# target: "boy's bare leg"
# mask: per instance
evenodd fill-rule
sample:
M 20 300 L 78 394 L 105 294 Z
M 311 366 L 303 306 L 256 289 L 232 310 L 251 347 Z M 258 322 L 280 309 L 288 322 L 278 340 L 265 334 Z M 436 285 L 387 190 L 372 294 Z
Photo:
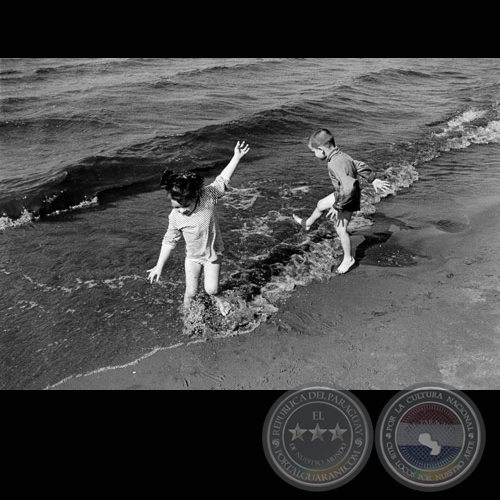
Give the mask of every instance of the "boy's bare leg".
M 308 231 L 313 224 L 322 216 L 324 212 L 320 211 L 316 208 L 310 217 L 306 220 L 303 219 L 299 217 L 294 214 L 293 215 L 294 220 L 299 224 L 303 226 L 306 231 Z
M 225 316 L 229 313 L 231 308 L 231 304 L 224 299 L 219 293 L 219 291 L 220 261 L 214 262 L 207 262 L 204 267 L 204 272 L 205 282 L 204 284 L 206 293 L 213 297 L 217 304 L 222 315 Z
M 336 272 L 339 274 L 344 274 L 355 264 L 355 260 L 351 252 L 351 245 L 350 236 L 347 230 L 347 228 L 352 216 L 352 212 L 347 211 L 343 211 L 338 213 L 337 221 L 336 226 L 336 230 L 339 237 L 344 254 L 343 260 Z
M 309 230 L 312 225 L 321 217 L 326 210 L 330 209 L 335 202 L 335 196 L 336 195 L 332 194 L 324 198 L 319 201 L 315 209 L 309 218 L 304 222 L 303 219 L 293 214 L 293 218 L 298 224 L 303 225 L 305 230 Z

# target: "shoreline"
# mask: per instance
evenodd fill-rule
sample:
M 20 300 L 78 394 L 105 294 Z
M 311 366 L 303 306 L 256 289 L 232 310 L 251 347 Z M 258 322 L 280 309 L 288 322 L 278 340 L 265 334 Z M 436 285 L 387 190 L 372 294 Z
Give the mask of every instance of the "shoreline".
M 353 249 L 361 255 L 359 263 L 348 274 L 333 277 L 328 281 L 297 288 L 272 318 L 247 334 L 215 340 L 189 341 L 181 345 L 160 349 L 122 367 L 111 367 L 68 379 L 48 388 L 56 390 L 171 390 L 201 389 L 243 390 L 285 390 L 313 382 L 324 382 L 348 390 L 398 390 L 421 382 L 441 382 L 459 389 L 499 389 L 500 371 L 500 289 L 498 285 L 500 264 L 500 206 L 494 196 L 488 205 L 469 216 L 469 225 L 461 227 L 432 227 L 395 231 L 386 241 L 361 250 L 365 239 L 362 232 L 352 234 Z M 387 258 L 388 252 L 397 257 L 416 256 L 414 265 L 373 265 L 379 257 Z

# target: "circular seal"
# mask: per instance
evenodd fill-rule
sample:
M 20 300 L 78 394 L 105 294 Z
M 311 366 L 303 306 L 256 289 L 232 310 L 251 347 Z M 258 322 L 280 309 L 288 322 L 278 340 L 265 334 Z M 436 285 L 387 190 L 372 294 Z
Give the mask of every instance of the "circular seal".
M 263 447 L 267 460 L 276 473 L 288 483 L 298 488 L 311 491 L 323 491 L 340 487 L 353 479 L 362 469 L 368 460 L 373 444 L 373 429 L 369 415 L 362 403 L 350 392 L 320 385 L 311 385 L 287 392 L 279 398 L 268 412 L 263 429 Z
M 377 453 L 384 466 L 391 476 L 401 483 L 411 488 L 422 491 L 436 491 L 450 488 L 465 479 L 476 467 L 481 457 L 485 442 L 485 432 L 484 423 L 476 406 L 466 395 L 455 389 L 435 384 L 424 384 L 401 391 L 388 402 L 378 420 L 375 435 Z

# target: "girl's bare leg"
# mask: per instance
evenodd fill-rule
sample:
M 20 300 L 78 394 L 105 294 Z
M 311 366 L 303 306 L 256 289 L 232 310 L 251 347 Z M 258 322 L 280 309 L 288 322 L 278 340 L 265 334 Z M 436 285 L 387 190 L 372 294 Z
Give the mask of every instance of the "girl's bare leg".
M 205 291 L 214 298 L 219 308 L 222 315 L 225 316 L 229 313 L 231 307 L 230 303 L 223 299 L 219 292 L 220 262 L 216 261 L 217 262 L 209 262 L 205 263 L 204 270 L 204 280 Z
M 185 259 L 185 266 L 186 286 L 184 298 L 184 307 L 186 312 L 190 309 L 192 302 L 195 297 L 197 292 L 199 279 L 202 269 L 202 265 L 190 259 Z

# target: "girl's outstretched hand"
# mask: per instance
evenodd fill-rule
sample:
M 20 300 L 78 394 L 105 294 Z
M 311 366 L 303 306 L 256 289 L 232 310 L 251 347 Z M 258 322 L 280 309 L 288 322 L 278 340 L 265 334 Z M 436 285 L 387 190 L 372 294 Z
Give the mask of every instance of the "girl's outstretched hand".
M 156 282 L 159 282 L 159 279 L 161 275 L 162 270 L 157 267 L 159 266 L 155 266 L 155 267 L 147 271 L 149 274 L 148 278 L 151 284 L 152 284 L 155 278 L 156 278 Z
M 241 158 L 249 152 L 250 148 L 248 144 L 243 141 L 238 141 L 235 147 L 234 152 L 235 156 L 239 158 Z

